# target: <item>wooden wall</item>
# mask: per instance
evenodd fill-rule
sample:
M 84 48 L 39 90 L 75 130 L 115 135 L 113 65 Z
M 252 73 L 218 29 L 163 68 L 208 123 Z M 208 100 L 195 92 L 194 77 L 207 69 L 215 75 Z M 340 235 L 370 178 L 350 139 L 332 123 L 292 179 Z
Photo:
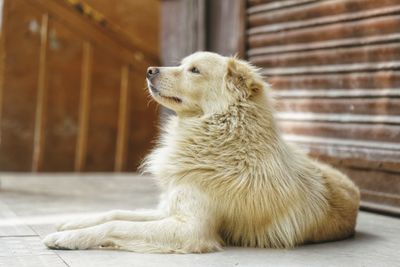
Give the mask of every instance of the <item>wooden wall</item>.
M 68 0 L 8 0 L 4 1 L 2 36 L 3 70 L 0 91 L 0 171 L 134 171 L 142 158 L 149 148 L 156 131 L 157 113 L 153 104 L 148 105 L 148 101 L 144 78 L 148 66 L 158 64 L 157 50 L 148 46 L 145 42 L 137 43 L 113 22 L 85 2 Z M 159 33 L 151 32 L 148 39 L 154 40 Z M 159 17 L 147 17 L 148 21 L 157 21 Z M 146 35 L 141 31 L 140 38 L 146 41 Z M 134 9 L 131 14 L 140 13 L 141 9 Z
M 360 186 L 364 208 L 377 209 L 400 214 L 400 61 L 400 0 L 348 0 L 326 1 L 309 0 L 295 1 L 249 0 L 247 11 L 247 54 L 250 61 L 263 69 L 263 73 L 274 88 L 277 101 L 278 118 L 287 140 L 297 143 L 313 156 L 336 166 L 346 173 Z

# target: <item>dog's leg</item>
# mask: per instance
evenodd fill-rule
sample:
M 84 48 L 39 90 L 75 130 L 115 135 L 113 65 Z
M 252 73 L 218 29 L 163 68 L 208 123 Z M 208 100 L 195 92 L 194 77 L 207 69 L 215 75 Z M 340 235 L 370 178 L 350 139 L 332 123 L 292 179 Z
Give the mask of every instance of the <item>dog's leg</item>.
M 210 227 L 210 223 L 197 219 L 190 219 L 182 217 L 168 217 L 163 220 L 143 222 L 113 221 L 99 225 L 82 229 L 58 232 L 48 235 L 43 241 L 48 247 L 58 249 L 88 249 L 103 246 L 114 247 L 119 249 L 140 252 L 148 252 L 167 253 L 171 252 L 186 253 L 196 253 L 220 250 L 220 245 L 216 234 L 214 233 L 215 227 Z
M 117 220 L 126 221 L 150 221 L 159 220 L 166 217 L 166 213 L 161 210 L 138 210 L 134 211 L 122 210 L 113 210 L 101 214 L 72 219 L 68 221 L 61 223 L 57 225 L 57 230 L 60 231 L 78 229 L 84 228 L 101 224 L 111 221 Z

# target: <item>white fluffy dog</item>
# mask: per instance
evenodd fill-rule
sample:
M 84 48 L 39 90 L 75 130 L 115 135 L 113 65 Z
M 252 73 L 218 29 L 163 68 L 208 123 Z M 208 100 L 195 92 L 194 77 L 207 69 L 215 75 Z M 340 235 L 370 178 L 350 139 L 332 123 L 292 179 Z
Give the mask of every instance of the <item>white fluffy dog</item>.
M 101 246 L 141 252 L 166 252 L 194 253 L 220 250 L 223 245 L 232 245 L 258 247 L 287 248 L 308 242 L 318 242 L 342 239 L 353 235 L 359 206 L 359 192 L 356 186 L 343 174 L 331 167 L 313 160 L 284 142 L 277 128 L 268 94 L 268 85 L 263 81 L 256 68 L 244 61 L 207 52 L 198 52 L 184 59 L 179 67 L 148 68 L 147 77 L 148 86 L 154 99 L 161 104 L 175 111 L 177 115 L 169 118 L 158 146 L 145 160 L 144 169 L 156 178 L 163 192 L 159 208 L 155 210 L 121 211 L 110 211 L 98 217 L 86 218 L 61 224 L 58 232 L 45 237 L 44 243 L 50 248 L 87 249 Z

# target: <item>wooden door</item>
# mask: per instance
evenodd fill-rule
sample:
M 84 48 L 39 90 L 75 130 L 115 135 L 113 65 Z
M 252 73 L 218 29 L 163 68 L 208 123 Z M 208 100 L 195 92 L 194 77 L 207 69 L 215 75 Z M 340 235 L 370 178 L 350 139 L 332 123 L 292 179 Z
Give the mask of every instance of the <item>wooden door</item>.
M 149 148 L 156 133 L 157 115 L 154 104 L 147 105 L 147 94 L 145 90 L 145 74 L 148 66 L 157 64 L 157 59 L 144 47 L 135 43 L 96 11 L 82 1 L 24 0 L 6 0 L 4 3 L 2 31 L 2 81 L 0 89 L 0 171 L 134 171 Z

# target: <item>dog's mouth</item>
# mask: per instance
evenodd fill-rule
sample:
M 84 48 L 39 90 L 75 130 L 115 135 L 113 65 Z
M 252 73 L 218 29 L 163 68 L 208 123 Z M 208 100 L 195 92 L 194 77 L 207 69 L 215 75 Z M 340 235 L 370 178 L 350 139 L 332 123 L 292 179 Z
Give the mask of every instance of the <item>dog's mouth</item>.
M 168 96 L 164 95 L 153 85 L 149 82 L 148 84 L 151 91 L 153 95 L 156 95 L 160 97 L 169 101 L 172 101 L 176 103 L 182 103 L 182 99 L 178 97 L 172 96 Z
M 163 98 L 177 103 L 182 103 L 182 100 L 180 98 L 172 96 L 167 96 L 163 95 L 159 92 L 158 91 L 158 95 Z

